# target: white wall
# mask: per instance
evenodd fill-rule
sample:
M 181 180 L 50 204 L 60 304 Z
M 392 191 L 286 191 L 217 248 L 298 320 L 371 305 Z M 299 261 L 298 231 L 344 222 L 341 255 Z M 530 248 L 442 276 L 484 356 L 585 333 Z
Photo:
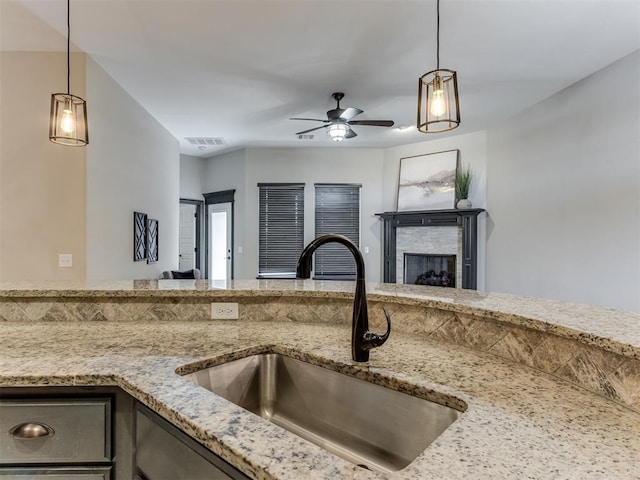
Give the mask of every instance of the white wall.
M 460 150 L 460 163 L 464 166 L 468 166 L 472 169 L 474 177 L 471 189 L 470 200 L 475 208 L 486 208 L 487 156 L 487 135 L 485 131 L 452 136 L 441 138 L 437 136 L 425 135 L 425 138 L 434 138 L 422 142 L 386 149 L 384 155 L 383 176 L 384 180 L 383 203 L 385 211 L 395 211 L 397 207 L 397 191 L 401 158 L 456 149 Z M 485 290 L 486 248 L 486 214 L 482 213 L 478 218 L 478 290 Z
M 640 309 L 640 53 L 637 51 L 536 105 L 488 132 L 488 201 L 487 290 L 530 296 L 553 298 L 636 311 Z
M 180 167 L 180 198 L 196 200 L 203 200 L 202 194 L 203 190 L 203 179 L 206 167 L 206 160 L 197 157 L 181 154 L 179 163 Z
M 90 140 L 87 150 L 87 217 L 86 222 L 87 254 L 87 279 L 131 279 L 158 278 L 163 270 L 176 269 L 178 264 L 179 170 L 179 152 L 177 140 L 115 82 L 99 65 L 89 58 L 87 62 L 86 74 Z M 159 262 L 149 265 L 144 261 L 133 262 L 133 211 L 140 211 L 159 221 Z

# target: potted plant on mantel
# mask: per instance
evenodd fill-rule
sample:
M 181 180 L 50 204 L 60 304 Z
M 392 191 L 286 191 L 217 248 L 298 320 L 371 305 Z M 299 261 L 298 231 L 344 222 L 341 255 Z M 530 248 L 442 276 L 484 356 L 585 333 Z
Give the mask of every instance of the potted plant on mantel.
M 456 208 L 461 209 L 473 207 L 471 201 L 468 199 L 470 191 L 473 175 L 471 170 L 468 166 L 457 169 L 455 179 L 455 190 L 457 201 Z

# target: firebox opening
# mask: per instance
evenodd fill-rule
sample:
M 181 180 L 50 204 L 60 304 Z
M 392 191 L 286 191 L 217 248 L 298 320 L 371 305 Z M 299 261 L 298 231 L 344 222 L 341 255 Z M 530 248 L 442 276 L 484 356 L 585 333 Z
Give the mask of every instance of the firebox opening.
M 404 284 L 413 284 L 456 288 L 456 283 L 455 275 L 456 271 L 456 255 L 446 255 L 416 254 L 404 253 Z

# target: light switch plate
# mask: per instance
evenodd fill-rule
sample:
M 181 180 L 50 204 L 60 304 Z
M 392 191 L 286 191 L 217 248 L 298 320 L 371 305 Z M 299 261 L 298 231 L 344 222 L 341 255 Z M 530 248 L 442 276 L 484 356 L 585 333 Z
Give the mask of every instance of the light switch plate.
M 71 268 L 73 265 L 73 255 L 71 254 L 59 254 L 59 267 L 64 268 Z

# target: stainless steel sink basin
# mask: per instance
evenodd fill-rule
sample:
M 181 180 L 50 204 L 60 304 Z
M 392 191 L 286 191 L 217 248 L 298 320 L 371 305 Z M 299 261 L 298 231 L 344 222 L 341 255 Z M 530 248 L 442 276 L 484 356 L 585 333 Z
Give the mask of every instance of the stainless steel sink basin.
M 374 470 L 386 472 L 398 471 L 410 463 L 461 415 L 460 411 L 448 407 L 278 354 L 271 353 L 250 356 L 185 375 L 189 379 L 220 396 L 298 435 L 355 464 Z

